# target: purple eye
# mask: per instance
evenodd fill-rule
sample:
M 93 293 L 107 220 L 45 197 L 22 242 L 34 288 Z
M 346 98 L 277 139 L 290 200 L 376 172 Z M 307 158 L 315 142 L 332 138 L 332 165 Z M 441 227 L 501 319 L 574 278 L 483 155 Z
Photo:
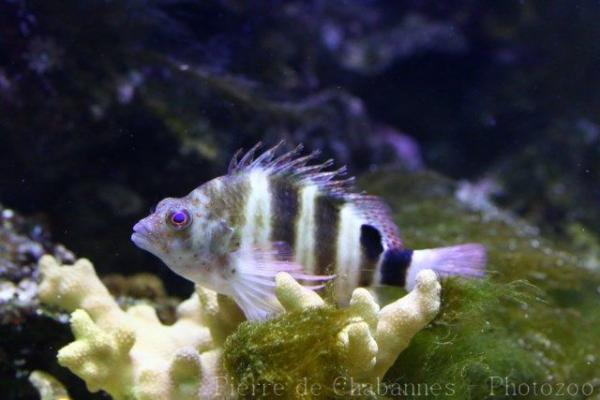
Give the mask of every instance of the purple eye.
M 187 217 L 185 213 L 183 212 L 175 212 L 172 217 L 172 221 L 176 224 L 182 224 L 186 221 Z
M 170 212 L 167 219 L 168 223 L 174 228 L 178 230 L 184 229 L 188 227 L 191 222 L 191 218 L 189 213 L 185 210 L 176 210 Z

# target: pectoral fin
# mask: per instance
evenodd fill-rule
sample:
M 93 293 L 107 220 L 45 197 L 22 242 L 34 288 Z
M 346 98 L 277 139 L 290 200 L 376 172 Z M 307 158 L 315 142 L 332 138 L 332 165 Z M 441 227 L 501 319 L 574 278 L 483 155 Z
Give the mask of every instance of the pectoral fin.
M 232 282 L 233 296 L 235 300 L 249 320 L 261 320 L 273 315 L 280 313 L 283 309 L 275 296 L 275 276 L 281 272 L 286 272 L 296 279 L 305 282 L 313 283 L 303 286 L 309 289 L 316 290 L 323 288 L 325 283 L 335 277 L 334 275 L 314 275 L 304 273 L 302 266 L 292 260 L 292 254 L 287 245 L 280 243 L 274 243 L 269 250 L 255 249 L 248 251 L 239 251 L 233 254 L 232 260 L 235 264 L 235 275 Z

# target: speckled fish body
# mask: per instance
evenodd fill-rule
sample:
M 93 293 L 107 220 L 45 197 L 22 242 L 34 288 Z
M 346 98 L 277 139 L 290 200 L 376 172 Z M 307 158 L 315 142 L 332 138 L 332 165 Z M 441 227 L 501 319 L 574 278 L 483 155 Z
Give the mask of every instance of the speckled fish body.
M 346 302 L 355 287 L 381 284 L 402 285 L 411 289 L 418 270 L 432 268 L 442 275 L 451 274 L 478 276 L 482 274 L 485 262 L 485 252 L 479 244 L 469 244 L 438 249 L 412 251 L 403 248 L 398 229 L 392 220 L 385 204 L 377 197 L 354 193 L 352 187 L 353 179 L 340 179 L 345 172 L 344 168 L 333 171 L 324 171 L 333 164 L 331 160 L 319 165 L 308 165 L 317 153 L 300 156 L 301 147 L 276 157 L 280 144 L 253 159 L 258 145 L 240 159 L 236 156 L 231 162 L 228 174 L 208 182 L 181 199 L 168 198 L 159 203 L 154 213 L 136 224 L 132 238 L 136 244 L 158 256 L 174 271 L 199 284 L 233 297 L 250 319 L 260 319 L 278 311 L 278 305 L 273 295 L 275 274 L 285 271 L 311 288 L 319 289 L 331 279 L 334 296 L 342 303 Z
M 285 174 L 273 174 L 267 169 L 255 168 L 249 171 L 218 178 L 209 185 L 208 192 L 215 205 L 214 218 L 222 220 L 229 226 L 234 228 L 231 240 L 231 251 L 251 252 L 255 249 L 269 249 L 274 244 L 289 246 L 293 261 L 302 267 L 303 273 L 318 276 L 335 275 L 335 292 L 341 302 L 347 298 L 352 289 L 359 286 L 369 286 L 375 283 L 377 261 L 384 247 L 377 250 L 374 245 L 371 252 L 367 251 L 365 239 L 361 245 L 361 226 L 367 222 L 361 212 L 353 202 L 341 196 L 329 193 L 318 184 L 298 181 L 294 176 Z

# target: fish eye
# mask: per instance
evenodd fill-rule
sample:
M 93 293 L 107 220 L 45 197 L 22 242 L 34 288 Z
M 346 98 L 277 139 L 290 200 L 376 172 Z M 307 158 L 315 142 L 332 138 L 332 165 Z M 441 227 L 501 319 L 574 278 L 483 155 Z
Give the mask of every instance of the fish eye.
M 177 230 L 182 230 L 186 228 L 190 225 L 191 221 L 191 217 L 187 210 L 182 209 L 180 210 L 174 210 L 169 212 L 167 216 L 167 223 L 173 228 Z

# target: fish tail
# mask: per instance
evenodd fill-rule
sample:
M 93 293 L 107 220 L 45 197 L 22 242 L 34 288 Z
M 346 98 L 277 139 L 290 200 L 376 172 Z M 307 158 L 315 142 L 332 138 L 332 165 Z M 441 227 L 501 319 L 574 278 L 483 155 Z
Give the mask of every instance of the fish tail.
M 416 250 L 392 248 L 383 253 L 380 266 L 381 275 L 380 282 L 387 285 L 404 286 L 409 291 L 415 286 L 416 277 L 420 271 L 427 269 L 433 270 L 440 276 L 482 277 L 485 273 L 486 257 L 486 251 L 483 245 L 475 243 L 469 243 L 455 246 Z

